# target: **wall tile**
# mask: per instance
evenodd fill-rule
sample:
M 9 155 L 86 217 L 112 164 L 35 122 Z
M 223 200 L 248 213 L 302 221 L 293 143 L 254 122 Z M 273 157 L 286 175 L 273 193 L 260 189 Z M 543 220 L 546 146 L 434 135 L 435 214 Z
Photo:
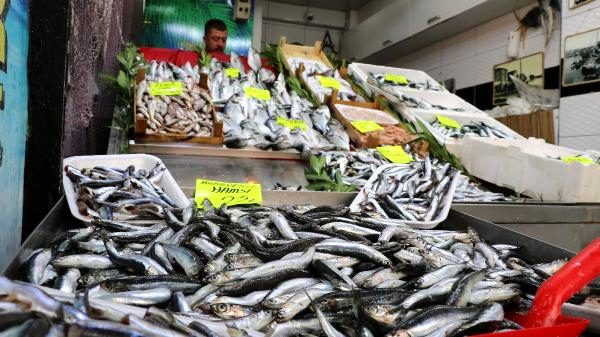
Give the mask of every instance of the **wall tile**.
M 562 146 L 579 150 L 596 150 L 596 151 L 600 150 L 600 135 L 594 135 L 592 136 L 570 137 L 560 137 L 559 141 L 559 145 Z
M 560 123 L 559 128 L 559 137 L 569 137 L 595 135 L 600 134 L 600 111 L 598 102 L 600 102 L 600 93 L 591 93 L 587 94 L 561 98 L 560 102 L 559 119 Z

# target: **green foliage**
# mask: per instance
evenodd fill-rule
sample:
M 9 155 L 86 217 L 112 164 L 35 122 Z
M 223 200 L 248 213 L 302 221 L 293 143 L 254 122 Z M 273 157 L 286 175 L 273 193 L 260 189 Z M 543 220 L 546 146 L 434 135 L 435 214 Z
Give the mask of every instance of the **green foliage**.
M 341 67 L 345 67 L 347 64 L 348 63 L 346 59 L 340 58 L 337 54 L 329 52 L 325 52 L 326 55 L 331 64 L 333 65 L 335 69 L 340 69 Z
M 117 110 L 115 113 L 114 119 L 116 126 L 115 128 L 124 132 L 128 132 L 134 125 L 134 113 L 132 104 L 134 97 L 135 78 L 139 70 L 145 68 L 144 58 L 135 45 L 131 43 L 127 43 L 122 51 L 118 53 L 116 57 L 119 63 L 119 70 L 116 76 L 109 74 L 101 74 L 100 78 L 112 88 L 116 91 L 117 95 L 116 102 Z
M 425 127 L 421 121 L 417 121 L 419 127 L 422 131 L 419 136 L 415 141 L 422 140 L 420 139 L 427 141 L 429 144 L 429 149 L 430 155 L 450 164 L 454 167 L 458 169 L 465 175 L 471 179 L 475 181 L 476 179 L 470 175 L 466 169 L 462 164 L 459 159 L 449 152 L 444 145 L 440 144 L 430 131 Z
M 206 51 L 204 47 L 204 44 L 194 44 L 196 45 L 191 45 L 191 50 L 195 51 L 199 56 L 198 62 L 201 66 L 205 67 L 210 68 L 210 67 L 212 56 L 207 52 Z
M 266 44 L 263 52 L 260 53 L 262 57 L 267 59 L 269 64 L 279 72 L 283 72 L 284 70 L 282 59 L 282 54 L 279 46 L 275 44 Z
M 305 170 L 305 177 L 309 183 L 306 187 L 307 189 L 317 191 L 351 192 L 357 189 L 355 185 L 348 185 L 343 182 L 343 178 L 340 171 L 336 170 L 331 174 L 334 178 L 332 179 L 326 169 L 325 157 L 312 155 L 309 160 L 309 165 Z

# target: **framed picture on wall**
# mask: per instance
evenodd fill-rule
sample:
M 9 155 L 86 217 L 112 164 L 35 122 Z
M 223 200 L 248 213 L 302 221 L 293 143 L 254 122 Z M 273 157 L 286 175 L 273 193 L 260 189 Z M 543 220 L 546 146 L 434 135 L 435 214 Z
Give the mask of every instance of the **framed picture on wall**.
M 535 54 L 501 64 L 495 65 L 493 69 L 494 76 L 493 87 L 493 105 L 504 105 L 509 97 L 518 96 L 518 92 L 514 83 L 509 76 L 514 76 L 531 86 L 544 88 L 544 54 L 540 52 Z
M 568 0 L 569 4 L 569 9 L 573 9 L 580 6 L 584 5 L 593 1 L 595 0 Z
M 564 61 L 562 69 L 562 80 L 563 86 L 570 86 L 600 81 L 600 28 L 599 28 L 565 37 L 564 48 Z

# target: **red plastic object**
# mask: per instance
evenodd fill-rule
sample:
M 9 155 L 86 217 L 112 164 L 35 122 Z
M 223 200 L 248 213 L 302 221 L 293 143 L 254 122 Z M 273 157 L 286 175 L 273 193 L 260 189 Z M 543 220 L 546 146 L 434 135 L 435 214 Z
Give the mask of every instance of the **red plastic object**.
M 531 309 L 527 316 L 517 315 L 510 317 L 516 322 L 523 325 L 525 329 L 516 331 L 478 335 L 476 337 L 526 337 L 577 337 L 587 328 L 589 321 L 581 318 L 561 316 L 561 305 L 591 281 L 600 275 L 600 238 L 593 241 L 567 263 L 556 273 L 542 284 L 536 295 Z

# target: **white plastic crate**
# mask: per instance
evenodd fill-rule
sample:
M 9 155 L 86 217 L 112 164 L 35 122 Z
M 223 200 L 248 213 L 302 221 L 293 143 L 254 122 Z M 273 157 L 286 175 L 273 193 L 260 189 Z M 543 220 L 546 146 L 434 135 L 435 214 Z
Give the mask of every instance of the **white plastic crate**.
M 445 93 L 425 91 L 411 91 L 398 89 L 395 94 L 399 97 L 404 96 L 425 104 L 438 105 L 448 108 L 444 110 L 433 107 L 429 109 L 417 108 L 409 107 L 410 103 L 402 103 L 406 106 L 404 110 L 410 110 L 414 109 L 434 111 L 445 113 L 462 114 L 478 114 L 485 115 L 482 111 L 477 108 L 456 95 L 449 93 Z M 461 111 L 453 110 L 455 109 L 461 109 Z
M 387 74 L 400 75 L 406 77 L 410 82 L 424 83 L 429 82 L 431 86 L 436 86 L 440 88 L 442 92 L 447 92 L 441 85 L 426 73 L 422 71 L 410 69 L 398 68 L 383 66 L 359 63 L 351 63 L 348 67 L 348 73 L 354 76 L 361 86 L 367 83 L 368 73 L 381 74 Z M 407 87 L 401 87 L 404 89 L 411 91 L 420 91 L 420 90 Z
M 412 118 L 421 122 L 433 135 L 439 142 L 447 147 L 448 151 L 460 158 L 462 154 L 461 147 L 464 139 L 447 137 L 430 125 L 437 120 L 437 115 L 446 116 L 456 121 L 462 125 L 474 122 L 484 122 L 485 124 L 498 129 L 508 135 L 510 135 L 518 139 L 523 139 L 525 138 L 495 119 L 484 114 L 474 113 L 463 113 L 434 110 L 406 109 L 403 113 Z M 416 123 L 417 130 L 422 131 L 420 125 Z M 477 137 L 481 138 L 485 137 Z
M 158 163 L 164 166 L 161 160 L 157 157 L 145 154 L 124 154 L 122 155 L 106 155 L 84 156 L 76 156 L 63 159 L 63 167 L 69 165 L 78 169 L 89 168 L 100 165 L 108 167 L 124 169 L 130 165 L 134 165 L 137 170 L 141 168 L 149 170 L 153 168 Z M 158 184 L 173 201 L 179 207 L 186 207 L 190 202 L 181 189 L 167 168 L 165 170 Z M 63 168 L 63 187 L 70 211 L 74 217 L 88 223 L 93 219 L 89 216 L 80 215 L 76 202 L 75 186 L 67 176 Z
M 461 150 L 461 161 L 470 174 L 474 176 L 500 186 L 510 188 L 516 192 L 535 199 L 550 201 L 573 202 L 600 202 L 600 165 L 592 164 L 586 165 L 579 163 L 566 163 L 559 159 L 566 156 L 576 156 L 585 155 L 585 152 L 545 143 L 543 139 L 534 138 L 517 140 L 477 138 L 468 136 L 464 138 Z
M 388 219 L 392 225 L 395 221 L 396 223 L 408 225 L 414 228 L 425 229 L 431 229 L 436 227 L 441 222 L 447 218 L 457 186 L 460 181 L 460 175 L 456 174 L 451 182 L 448 190 L 440 202 L 440 205 L 444 206 L 436 218 L 430 221 L 414 221 L 395 219 Z M 393 166 L 401 166 L 405 164 L 385 164 L 387 165 L 380 166 L 372 175 L 367 182 L 358 193 L 357 195 L 349 207 L 351 212 L 360 212 L 360 204 L 366 200 L 368 196 L 368 190 L 372 189 L 372 186 L 377 179 L 379 174 L 386 169 Z

